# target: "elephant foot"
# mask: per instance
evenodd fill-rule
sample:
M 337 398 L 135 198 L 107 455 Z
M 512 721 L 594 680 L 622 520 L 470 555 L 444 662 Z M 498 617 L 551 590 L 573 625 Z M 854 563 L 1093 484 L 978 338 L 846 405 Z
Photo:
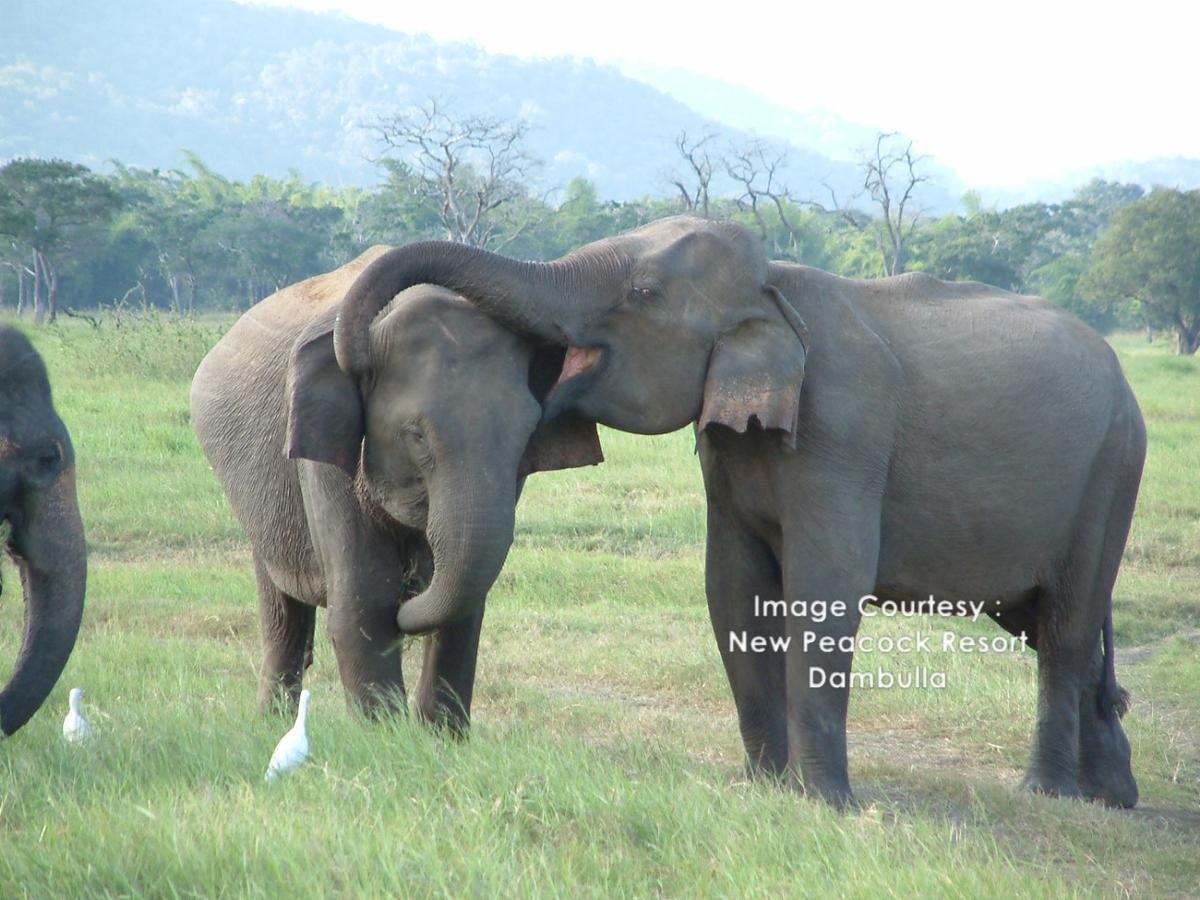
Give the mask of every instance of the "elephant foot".
M 1139 797 L 1138 787 L 1131 770 L 1126 756 L 1124 760 L 1116 760 L 1108 762 L 1085 758 L 1080 763 L 1078 775 L 1078 783 L 1083 795 L 1093 801 L 1102 803 L 1111 808 L 1131 809 L 1137 804 Z
M 1077 767 L 1077 780 L 1083 794 L 1090 799 L 1115 808 L 1131 808 L 1136 805 L 1139 795 L 1137 784 L 1131 769 L 1131 749 L 1127 738 L 1116 716 L 1097 716 L 1094 720 L 1086 721 L 1081 741 L 1080 756 Z
M 797 776 L 784 762 L 779 763 L 766 756 L 760 756 L 756 758 L 748 756 L 743 768 L 745 779 L 752 781 L 758 781 L 775 784 L 781 787 L 789 787 L 800 789 L 801 785 Z
M 386 686 L 376 684 L 346 688 L 345 693 L 348 709 L 372 722 L 397 716 L 406 718 L 409 712 L 406 692 L 402 684 Z
M 1021 785 L 1022 789 L 1037 794 L 1070 799 L 1084 799 L 1084 795 L 1077 784 L 1073 775 L 1067 776 L 1034 770 L 1030 770 L 1025 776 Z
M 301 688 L 301 683 L 290 683 L 275 679 L 265 679 L 260 682 L 257 701 L 260 714 L 264 716 L 280 716 L 293 719 L 297 713 Z
M 436 732 L 457 740 L 465 740 L 469 734 L 469 716 L 457 705 L 451 706 L 437 705 L 431 708 L 424 704 L 418 703 L 415 710 L 419 721 L 427 727 Z
M 859 807 L 850 787 L 848 780 L 842 779 L 809 779 L 803 783 L 801 789 L 806 796 L 817 799 L 829 805 L 840 812 L 850 811 Z
M 1080 786 L 1082 794 L 1089 800 L 1101 803 L 1110 808 L 1130 809 L 1136 806 L 1139 798 L 1139 792 L 1135 779 L 1130 774 L 1123 777 L 1104 779 L 1081 779 Z

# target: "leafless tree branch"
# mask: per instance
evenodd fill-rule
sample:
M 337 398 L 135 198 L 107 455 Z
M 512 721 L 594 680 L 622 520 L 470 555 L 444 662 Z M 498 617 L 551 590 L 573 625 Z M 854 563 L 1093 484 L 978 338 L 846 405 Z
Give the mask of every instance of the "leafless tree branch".
M 516 234 L 505 232 L 495 216 L 501 209 L 526 196 L 525 185 L 539 164 L 522 146 L 530 126 L 524 121 L 511 122 L 484 115 L 456 115 L 445 109 L 435 97 L 409 111 L 380 118 L 374 128 L 382 144 L 402 157 L 418 180 L 423 197 L 435 211 L 448 240 L 494 249 L 515 239 Z M 528 227 L 528 222 L 516 227 L 519 232 Z

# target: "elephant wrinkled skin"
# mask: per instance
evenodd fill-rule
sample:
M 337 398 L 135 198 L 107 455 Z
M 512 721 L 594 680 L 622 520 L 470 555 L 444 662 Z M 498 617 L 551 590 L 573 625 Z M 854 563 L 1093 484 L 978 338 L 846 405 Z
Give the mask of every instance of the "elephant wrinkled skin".
M 0 326 L 0 526 L 7 521 L 11 528 L 6 548 L 19 570 L 26 604 L 24 633 L 18 659 L 6 686 L 0 692 L 0 736 L 12 735 L 40 708 L 58 679 L 74 647 L 82 616 L 86 588 L 87 562 L 86 542 L 76 496 L 74 451 L 67 430 L 54 408 L 45 366 L 27 339 L 15 329 Z
M 367 711 L 404 705 L 400 641 L 405 634 L 429 633 L 416 709 L 424 719 L 459 729 L 468 722 L 484 599 L 505 560 L 513 535 L 515 504 L 527 473 L 597 463 L 601 458 L 594 423 L 566 418 L 542 428 L 540 400 L 554 383 L 563 351 L 542 352 L 444 289 L 426 285 L 408 290 L 358 336 L 368 345 L 367 369 L 347 374 L 333 355 L 344 293 L 365 265 L 388 248 L 376 247 L 342 268 L 281 290 L 247 312 L 205 358 L 192 381 L 193 426 L 252 545 L 259 593 L 264 658 L 259 691 L 260 706 L 296 702 L 311 651 L 316 606 L 328 606 L 327 625 L 348 699 Z
M 862 595 L 909 605 L 927 599 L 985 602 L 987 613 L 1012 634 L 1025 633 L 1038 654 L 1038 718 L 1026 783 L 1032 790 L 1132 807 L 1138 797 L 1120 719 L 1126 699 L 1114 676 L 1110 596 L 1133 513 L 1145 451 L 1145 429 L 1136 401 L 1108 344 L 1072 316 L 1042 301 L 974 283 L 949 284 L 919 273 L 861 282 L 803 266 L 767 261 L 756 238 L 734 225 L 676 216 L 594 243 L 551 263 L 527 263 L 441 241 L 413 244 L 382 256 L 357 280 L 344 301 L 347 321 L 369 322 L 394 293 L 417 281 L 445 285 L 515 330 L 568 348 L 546 415 L 573 413 L 627 431 L 658 434 L 695 422 L 708 504 L 706 593 L 752 771 L 802 780 L 804 788 L 840 805 L 851 801 L 845 731 L 851 654 L 839 645 L 858 632 Z M 844 616 L 755 616 L 755 597 L 805 609 L 815 601 L 843 601 Z M 369 363 L 361 326 L 340 333 L 335 350 L 347 371 L 363 370 Z M 786 653 L 744 653 L 731 646 L 730 632 L 793 639 Z

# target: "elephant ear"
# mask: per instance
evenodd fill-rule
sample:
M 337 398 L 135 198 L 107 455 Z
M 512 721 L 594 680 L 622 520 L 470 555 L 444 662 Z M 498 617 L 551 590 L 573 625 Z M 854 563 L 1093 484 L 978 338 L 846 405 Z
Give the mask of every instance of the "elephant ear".
M 288 412 L 286 454 L 289 459 L 305 459 L 338 466 L 352 478 L 356 475 L 365 426 L 362 399 L 355 380 L 340 369 L 334 352 L 333 329 L 338 310 L 335 306 L 312 322 L 301 334 L 293 346 L 289 363 L 287 396 Z
M 547 422 L 540 423 L 529 440 L 518 469 L 518 478 L 540 471 L 551 471 L 600 464 L 604 458 L 595 423 L 571 413 L 567 413 Z
M 567 413 L 548 421 L 544 419 L 538 425 L 528 442 L 518 468 L 518 477 L 522 478 L 537 471 L 549 471 L 600 464 L 604 459 L 595 423 L 572 413 Z M 561 372 L 564 350 L 560 347 L 541 346 L 533 351 L 528 377 L 528 386 L 532 395 L 543 407 Z
M 784 441 L 792 450 L 796 447 L 800 397 L 807 355 L 808 333 L 803 321 L 783 296 L 775 288 L 767 286 L 766 291 L 778 309 L 783 320 L 758 318 L 744 320 L 718 340 L 710 358 L 698 427 L 701 431 L 711 424 L 720 424 L 743 434 L 754 420 L 763 430 L 772 429 L 784 432 Z

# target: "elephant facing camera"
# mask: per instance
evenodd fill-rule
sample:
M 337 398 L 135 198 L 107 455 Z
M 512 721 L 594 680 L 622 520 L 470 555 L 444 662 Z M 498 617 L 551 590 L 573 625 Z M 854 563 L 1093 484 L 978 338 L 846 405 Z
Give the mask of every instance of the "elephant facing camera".
M 340 269 L 285 288 L 248 311 L 203 360 L 193 381 L 191 403 L 195 430 L 251 543 L 258 587 L 264 654 L 259 690 L 260 707 L 295 705 L 311 655 L 317 607 L 327 607 L 326 623 L 349 702 L 368 713 L 405 706 L 401 656 L 405 635 L 429 634 L 415 708 L 423 719 L 459 730 L 468 724 L 484 602 L 512 544 L 516 504 L 528 473 L 599 463 L 602 457 L 594 423 L 580 419 L 542 423 L 547 371 L 556 369 L 562 352 L 510 332 L 451 292 L 428 284 L 402 292 L 368 321 L 352 323 L 366 352 L 356 367 L 343 366 L 336 348 L 347 322 L 344 297 L 355 278 L 388 248 L 376 247 Z

